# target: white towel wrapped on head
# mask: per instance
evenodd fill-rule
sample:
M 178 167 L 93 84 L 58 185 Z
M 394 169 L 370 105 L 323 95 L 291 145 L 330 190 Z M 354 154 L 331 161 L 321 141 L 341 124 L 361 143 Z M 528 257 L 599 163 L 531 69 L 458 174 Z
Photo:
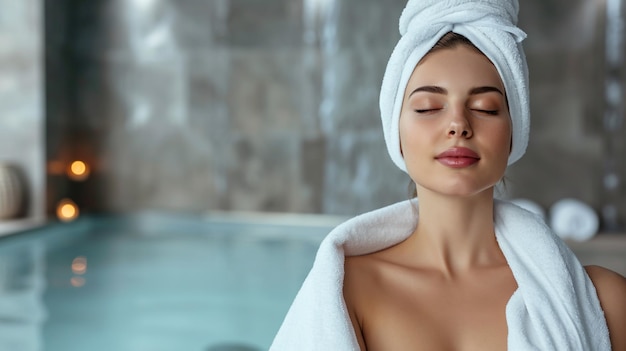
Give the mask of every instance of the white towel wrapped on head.
M 463 35 L 488 57 L 497 69 L 504 84 L 512 122 L 513 145 L 508 164 L 512 164 L 520 158 L 526 150 L 530 125 L 529 110 L 528 75 L 527 65 L 521 42 L 527 35 L 516 26 L 519 7 L 517 0 L 409 0 L 400 18 L 400 39 L 393 51 L 383 78 L 380 97 L 380 106 L 383 129 L 388 151 L 394 163 L 402 170 L 406 172 L 406 167 L 400 149 L 398 124 L 404 95 L 408 81 L 415 67 L 428 51 L 448 32 L 453 32 Z

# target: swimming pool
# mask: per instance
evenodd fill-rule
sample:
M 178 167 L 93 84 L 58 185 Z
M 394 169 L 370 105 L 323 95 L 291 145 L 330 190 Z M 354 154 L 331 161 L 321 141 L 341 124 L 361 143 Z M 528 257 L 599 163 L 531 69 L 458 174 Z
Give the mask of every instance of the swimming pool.
M 112 351 L 162 351 L 177 350 L 230 351 L 267 350 L 292 300 L 310 268 L 319 243 L 326 234 L 345 218 L 320 216 L 216 214 L 206 217 L 151 213 L 132 216 L 111 216 L 82 218 L 69 224 L 58 223 L 0 238 L 0 351 Z M 571 244 L 584 264 L 600 264 L 626 275 L 626 235 L 600 237 L 589 243 Z
M 152 213 L 134 216 L 81 218 L 69 224 L 55 224 L 0 239 L 0 350 L 92 351 L 161 350 L 266 350 L 313 261 L 319 242 L 342 219 L 333 217 L 281 216 L 213 216 L 205 218 L 156 214 Z

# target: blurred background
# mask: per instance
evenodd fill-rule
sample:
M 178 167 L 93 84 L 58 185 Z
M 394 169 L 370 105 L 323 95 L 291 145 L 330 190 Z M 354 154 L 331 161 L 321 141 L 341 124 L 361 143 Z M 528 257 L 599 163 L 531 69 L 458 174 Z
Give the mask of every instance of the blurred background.
M 18 164 L 27 179 L 30 195 L 29 215 L 53 214 L 60 199 L 71 198 L 84 212 L 121 212 L 154 209 L 199 213 L 212 209 L 353 215 L 408 197 L 408 177 L 393 166 L 386 154 L 379 119 L 378 92 L 387 59 L 398 38 L 397 19 L 406 1 L 349 0 L 111 0 L 107 1 L 51 0 L 1 0 L 3 10 L 0 19 L 0 160 Z M 546 208 L 565 196 L 576 198 L 592 206 L 602 217 L 605 229 L 622 230 L 625 217 L 623 98 L 623 7 L 619 0 L 525 0 L 521 7 L 520 25 L 529 35 L 525 43 L 531 78 L 532 135 L 527 155 L 509 170 L 506 197 L 531 199 Z M 77 181 L 65 171 L 74 160 L 84 161 L 90 175 Z
M 0 255 L 0 350 L 39 350 L 44 343 L 51 350 L 179 350 L 183 339 L 192 350 L 248 350 L 241 344 L 267 348 L 314 257 L 319 240 L 341 219 L 408 198 L 409 179 L 389 161 L 379 120 L 378 93 L 387 60 L 398 39 L 398 19 L 406 0 L 0 0 L 0 225 L 17 220 L 49 223 L 76 219 L 79 213 L 89 219 L 2 241 Z M 524 44 L 530 69 L 532 129 L 527 155 L 509 169 L 501 198 L 530 200 L 547 213 L 562 199 L 575 199 L 593 212 L 600 232 L 617 234 L 609 240 L 574 246 L 586 263 L 603 263 L 625 275 L 626 171 L 624 61 L 624 0 L 522 0 L 519 25 L 529 35 Z M 576 229 L 591 223 L 576 210 L 566 215 L 567 228 Z M 238 340 L 240 348 L 219 347 L 229 340 Z M 98 337 L 118 343 L 93 343 Z

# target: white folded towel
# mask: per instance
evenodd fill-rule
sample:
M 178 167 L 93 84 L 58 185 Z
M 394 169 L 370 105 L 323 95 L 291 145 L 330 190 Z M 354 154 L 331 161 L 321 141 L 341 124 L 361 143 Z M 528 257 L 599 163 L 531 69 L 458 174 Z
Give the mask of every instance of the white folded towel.
M 593 285 L 582 266 L 568 247 L 549 228 L 538 216 L 511 203 L 496 201 L 494 215 L 496 238 L 518 284 L 518 288 L 509 301 L 506 308 L 509 350 L 584 350 L 602 351 L 611 349 L 606 322 Z M 417 216 L 410 201 L 404 201 L 356 217 L 336 227 L 322 242 L 311 270 L 304 282 L 270 348 L 275 351 L 302 351 L 311 350 L 328 351 L 359 350 L 359 348 L 343 297 L 344 256 L 367 254 L 389 247 L 407 238 L 417 226 Z
M 557 235 L 563 239 L 570 239 L 576 241 L 584 241 L 589 240 L 598 233 L 599 227 L 599 220 L 598 215 L 592 207 L 578 199 L 568 198 L 564 198 L 553 204 L 550 209 L 550 226 Z
M 528 73 L 527 65 L 521 42 L 527 35 L 516 26 L 519 7 L 517 0 L 409 0 L 400 18 L 400 39 L 392 53 L 383 78 L 380 97 L 380 106 L 383 129 L 388 151 L 394 163 L 402 170 L 406 172 L 406 167 L 400 149 L 398 123 L 405 90 L 409 79 L 416 65 L 444 34 L 454 32 L 463 35 L 487 56 L 498 70 L 505 87 L 512 123 L 513 145 L 508 164 L 512 164 L 523 155 L 527 147 L 530 124 L 529 112 Z

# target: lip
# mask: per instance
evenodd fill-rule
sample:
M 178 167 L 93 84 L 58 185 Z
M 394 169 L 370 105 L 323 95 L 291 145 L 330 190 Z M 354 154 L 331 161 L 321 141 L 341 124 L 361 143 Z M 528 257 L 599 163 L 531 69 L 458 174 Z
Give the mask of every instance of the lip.
M 477 163 L 480 159 L 479 155 L 471 149 L 463 147 L 453 147 L 441 153 L 434 158 L 444 165 L 453 168 L 463 168 L 468 167 Z

